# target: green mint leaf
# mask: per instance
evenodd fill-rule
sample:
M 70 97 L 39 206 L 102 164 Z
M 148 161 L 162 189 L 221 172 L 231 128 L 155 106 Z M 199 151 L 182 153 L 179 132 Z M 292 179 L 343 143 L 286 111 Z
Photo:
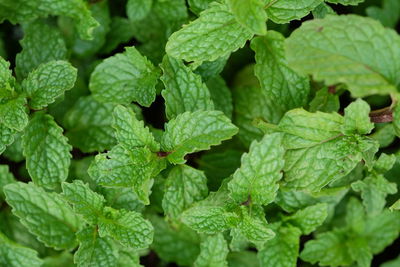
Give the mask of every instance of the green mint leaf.
M 16 130 L 11 129 L 6 126 L 2 123 L 0 123 L 0 154 L 3 153 L 7 146 L 14 142 L 14 137 L 16 133 Z
M 247 154 L 243 154 L 241 161 L 241 167 L 234 173 L 233 178 L 228 185 L 230 195 L 238 204 L 248 200 L 252 203 L 262 205 L 266 205 L 270 203 L 275 199 L 276 193 L 279 187 L 277 183 L 282 177 L 281 171 L 284 166 L 284 161 L 283 157 L 285 152 L 281 144 L 281 135 L 277 133 L 278 134 L 267 135 L 259 142 L 253 141 Z
M 386 262 L 379 266 L 384 267 L 397 267 L 400 263 L 400 257 L 399 255 L 396 259 L 392 260 Z
M 101 195 L 92 191 L 88 185 L 79 180 L 76 180 L 72 183 L 63 183 L 62 186 L 63 195 L 74 207 L 75 212 L 82 215 L 90 224 L 95 224 L 102 215 L 103 210 L 105 201 L 104 197 Z
M 28 119 L 27 108 L 25 107 L 27 100 L 22 96 L 14 98 L 5 100 L 0 103 L 0 123 L 4 124 L 4 126 L 16 131 L 22 131 L 28 123 Z
M 149 13 L 152 7 L 153 1 L 154 0 L 128 0 L 128 1 L 126 5 L 126 10 L 127 16 L 130 20 L 135 21 L 139 21 L 145 18 Z
M 153 135 L 149 130 L 149 128 L 144 126 L 144 122 L 137 119 L 135 113 L 129 108 L 120 105 L 115 107 L 113 115 L 113 127 L 115 130 L 115 135 L 118 142 L 128 149 L 139 147 L 148 147 L 152 151 L 159 151 L 160 146 L 155 140 Z
M 20 42 L 22 49 L 22 51 L 16 55 L 16 73 L 18 78 L 26 78 L 30 72 L 37 68 L 40 64 L 55 60 L 64 60 L 67 56 L 67 48 L 64 40 L 59 30 L 53 26 L 50 25 L 41 20 L 36 21 L 28 24 L 23 28 L 24 32 L 24 37 Z
M 100 237 L 109 236 L 118 241 L 123 245 L 127 247 L 134 248 L 146 248 L 152 243 L 153 239 L 153 234 L 154 230 L 153 227 L 149 221 L 143 218 L 141 214 L 133 211 L 117 210 L 107 207 L 104 210 L 105 218 L 100 218 L 98 228 L 99 226 L 99 233 Z
M 305 247 L 301 253 L 300 258 L 305 261 L 315 264 L 318 261 L 320 265 L 343 266 L 350 265 L 353 261 L 347 246 L 342 246 L 346 241 L 346 230 L 339 229 L 335 229 L 331 232 L 319 234 L 315 240 L 308 241 L 305 245 Z
M 37 252 L 29 248 L 20 245 L 10 240 L 4 235 L 0 231 L 0 264 L 3 266 L 15 267 L 26 266 L 38 267 L 42 266 L 43 262 L 38 256 Z
M 395 183 L 391 183 L 387 181 L 383 175 L 379 175 L 375 176 L 367 176 L 364 180 L 355 182 L 356 183 L 351 184 L 352 189 L 357 192 L 360 192 L 363 200 L 363 203 L 368 213 L 372 215 L 376 215 L 380 213 L 383 209 L 386 203 L 386 198 L 388 194 L 395 194 L 397 191 L 397 187 Z
M 69 62 L 60 60 L 58 61 L 51 61 L 39 65 L 36 69 L 29 73 L 28 77 L 23 81 L 22 86 L 29 99 L 29 106 L 33 109 L 41 109 L 54 102 L 56 98 L 62 95 L 67 90 L 69 90 L 73 87 L 76 80 L 77 71 Z
M 128 103 L 135 101 L 144 106 L 149 106 L 155 99 L 156 93 L 155 88 L 159 75 L 159 71 L 154 67 L 152 63 L 139 53 L 135 47 L 126 47 L 124 53 L 120 53 L 106 59 L 95 68 L 91 75 L 90 80 L 89 87 L 95 98 L 101 102 Z
M 191 11 L 192 11 L 197 15 L 199 15 L 201 12 L 209 7 L 209 4 L 213 2 L 213 0 L 188 0 L 189 6 Z
M 285 0 L 287 1 L 266 0 L 266 12 L 269 19 L 276 23 L 287 23 L 293 20 L 300 19 L 310 13 L 316 7 L 324 1 L 322 0 Z
M 266 28 L 267 15 L 264 9 L 265 1 L 261 0 L 252 0 L 248 1 L 244 0 L 228 0 L 227 3 L 231 11 L 234 15 L 236 20 L 243 26 L 247 28 L 250 31 L 255 34 L 261 35 L 265 35 L 267 33 Z
M 231 119 L 232 117 L 233 108 L 232 97 L 231 92 L 223 78 L 221 76 L 217 75 L 207 80 L 206 84 L 209 90 L 212 101 L 214 104 L 215 109 L 218 110 L 223 111 L 226 116 Z
M 326 85 L 334 85 L 338 83 L 345 83 L 354 97 L 361 97 L 374 94 L 385 94 L 397 91 L 396 87 L 400 82 L 399 77 L 394 74 L 400 69 L 400 64 L 386 65 L 381 62 L 389 62 L 394 58 L 398 58 L 400 49 L 400 37 L 393 31 L 385 28 L 379 23 L 371 19 L 352 15 L 346 16 L 328 16 L 321 20 L 314 20 L 303 24 L 300 28 L 293 32 L 286 42 L 286 55 L 290 66 L 300 73 L 313 75 L 314 79 L 318 81 L 324 81 Z M 387 49 L 382 49 L 382 42 L 393 44 Z M 376 55 L 376 51 L 380 51 L 380 57 L 370 55 Z M 380 41 L 375 41 L 375 36 L 380 36 Z M 356 31 L 363 34 L 356 35 Z
M 35 19 L 41 17 L 46 17 L 50 15 L 59 15 L 68 17 L 74 20 L 76 25 L 75 26 L 80 36 L 85 39 L 91 39 L 93 29 L 97 27 L 98 23 L 91 15 L 91 13 L 88 8 L 86 2 L 79 0 L 68 1 L 66 0 L 36 0 L 32 1 L 22 0 L 18 0 L 18 2 L 14 2 L 10 0 L 4 0 L 0 5 L 0 20 L 9 19 L 13 24 L 21 22 L 30 22 Z M 41 8 L 34 8 L 39 6 Z
M 207 81 L 213 77 L 214 77 L 220 74 L 223 70 L 226 65 L 230 55 L 229 53 L 226 57 L 221 57 L 213 61 L 206 61 L 201 64 L 202 65 L 196 66 L 198 64 L 196 64 L 192 66 L 196 67 L 194 71 L 195 73 L 201 75 L 204 81 Z
M 365 239 L 361 238 L 357 238 L 355 239 L 350 241 L 349 247 L 349 252 L 353 260 L 357 262 L 357 266 L 364 267 L 370 267 L 373 255 L 372 254 Z
M 48 246 L 58 249 L 73 249 L 76 245 L 75 233 L 81 225 L 79 218 L 73 211 L 64 199 L 59 195 L 55 193 L 49 193 L 31 183 L 27 184 L 19 182 L 7 185 L 4 189 L 7 203 L 13 208 L 13 213 L 20 218 L 20 222 L 43 243 Z
M 219 111 L 196 111 L 194 112 L 187 112 L 180 114 L 165 125 L 165 131 L 161 141 L 161 149 L 166 152 L 170 152 L 167 158 L 171 163 L 178 164 L 182 164 L 187 161 L 183 158 L 187 154 L 208 149 L 214 145 L 218 145 L 223 141 L 229 139 L 237 133 L 237 129 L 223 113 Z
M 293 215 L 287 218 L 287 222 L 297 227 L 301 230 L 304 235 L 307 235 L 314 231 L 319 226 L 324 222 L 328 215 L 328 207 L 326 203 L 320 203 L 315 205 L 309 206 L 303 209 L 298 211 Z
M 66 135 L 72 145 L 78 148 L 83 152 L 90 153 L 88 152 L 103 151 L 110 148 L 117 143 L 114 136 L 114 129 L 111 127 L 112 123 L 112 115 L 115 105 L 108 103 L 102 103 L 97 101 L 91 96 L 83 96 L 78 99 L 70 110 L 66 114 L 64 120 L 64 125 L 67 130 Z
M 192 230 L 182 224 L 171 226 L 162 218 L 154 215 L 149 218 L 154 226 L 154 242 L 152 246 L 160 258 L 168 262 L 175 262 L 180 265 L 187 266 L 192 266 L 200 252 L 199 244 L 200 240 L 199 236 Z
M 252 209 L 242 206 L 242 217 L 240 222 L 237 227 L 241 234 L 250 242 L 254 243 L 258 249 L 264 248 L 264 243 L 273 238 L 275 235 L 274 231 L 269 228 L 266 220 L 264 211 L 262 207 L 253 205 L 251 208 Z
M 335 94 L 330 93 L 328 88 L 324 87 L 316 92 L 315 96 L 311 101 L 309 104 L 309 111 L 312 112 L 320 111 L 325 113 L 338 112 L 338 111 L 340 107 L 339 96 Z
M 366 160 L 373 156 L 376 151 L 377 144 L 369 138 L 363 137 L 357 135 L 351 136 L 344 136 L 340 131 L 344 122 L 343 116 L 333 113 L 310 113 L 300 109 L 295 109 L 286 113 L 280 122 L 278 127 L 279 131 L 283 132 L 283 145 L 287 150 L 285 157 L 284 179 L 287 187 L 298 189 L 306 189 L 310 191 L 317 191 L 327 184 L 344 176 L 350 172 L 362 159 Z M 309 166 L 314 162 L 318 161 L 318 165 L 313 164 L 314 168 L 304 168 L 304 166 Z
M 382 8 L 374 6 L 371 6 L 365 9 L 368 16 L 380 21 L 384 26 L 394 28 L 399 20 L 400 18 L 400 4 L 398 1 L 394 0 L 383 0 L 382 3 Z
M 229 251 L 227 243 L 223 235 L 220 233 L 215 235 L 206 237 L 204 241 L 201 242 L 200 249 L 200 253 L 193 266 L 198 267 L 206 267 L 210 266 L 217 267 L 227 267 L 228 265 L 226 258 Z
M 366 102 L 361 99 L 357 99 L 356 101 L 351 103 L 350 105 L 345 108 L 345 112 L 344 121 L 342 132 L 347 135 L 352 134 L 369 134 L 372 130 L 374 128 L 374 124 L 370 120 L 369 114 L 370 112 L 370 107 Z
M 377 254 L 381 252 L 396 239 L 399 234 L 400 230 L 400 214 L 397 212 L 392 212 L 386 209 L 378 215 L 369 217 L 366 221 L 363 236 L 367 241 L 372 253 Z
M 277 103 L 276 103 L 266 95 L 264 90 L 260 87 L 260 83 L 254 73 L 254 65 L 249 65 L 238 74 L 233 92 L 234 113 L 233 116 L 235 124 L 239 126 L 240 130 L 238 136 L 243 143 L 247 146 L 255 139 L 261 139 L 263 135 L 264 135 L 260 129 L 255 126 L 254 121 L 259 120 L 277 124 L 284 114 L 280 111 L 282 110 Z
M 97 155 L 91 165 L 88 171 L 92 179 L 100 185 L 108 187 L 131 187 L 140 200 L 145 204 L 149 204 L 148 196 L 151 185 L 151 178 L 153 178 L 162 170 L 166 167 L 166 163 L 164 159 L 159 158 L 147 148 L 138 148 L 131 150 L 126 150 L 123 146 L 117 145 L 110 151 L 104 154 Z
M 228 229 L 231 225 L 231 221 L 237 221 L 238 219 L 237 215 L 231 212 L 226 211 L 223 207 L 215 206 L 202 205 L 198 205 L 191 208 L 182 213 L 181 218 L 182 222 L 189 226 L 191 228 L 200 233 L 211 234 L 219 233 L 224 231 Z
M 269 31 L 265 37 L 257 37 L 252 40 L 251 47 L 255 52 L 256 64 L 254 70 L 255 74 L 259 80 L 263 91 L 269 99 L 277 105 L 282 115 L 287 111 L 294 108 L 303 106 L 306 104 L 310 88 L 308 78 L 304 76 L 301 76 L 288 67 L 285 57 L 284 50 L 284 43 L 285 39 L 283 35 L 274 31 Z
M 263 249 L 259 251 L 257 256 L 259 260 L 261 266 L 291 267 L 295 267 L 297 262 L 297 258 L 299 253 L 299 247 L 301 231 L 297 228 L 289 225 L 287 226 L 283 226 L 274 231 L 276 236 L 271 240 L 267 241 Z
M 332 8 L 332 7 L 323 2 L 315 8 L 312 12 L 313 17 L 317 19 L 321 19 L 326 17 L 328 15 L 336 15 L 336 13 Z
M 51 116 L 43 113 L 35 113 L 35 114 L 29 123 L 24 133 L 23 140 L 24 154 L 26 158 L 26 165 L 31 178 L 34 183 L 47 189 L 53 189 L 59 187 L 60 183 L 67 179 L 71 156 L 70 152 L 72 148 L 68 143 L 67 138 L 62 135 L 62 128 L 59 127 Z
M 366 0 L 326 0 L 326 2 L 337 4 L 346 5 L 358 5 L 358 4 L 363 2 Z
M 5 194 L 4 196 L 3 188 L 8 184 L 10 184 L 16 182 L 16 181 L 13 174 L 10 172 L 9 167 L 8 165 L 0 165 L 0 201 L 5 199 Z
M 74 256 L 74 262 L 79 266 L 116 266 L 117 261 L 118 257 L 117 251 L 113 241 L 108 237 L 99 237 L 98 233 L 96 228 L 85 228 L 77 233 L 77 238 L 79 242 L 79 247 Z
M 80 38 L 75 34 L 72 46 L 73 53 L 80 57 L 88 57 L 92 56 L 101 49 L 106 41 L 106 36 L 110 28 L 111 19 L 110 15 L 109 6 L 106 1 L 100 1 L 98 2 L 90 3 L 89 7 L 90 11 L 93 15 L 94 19 L 100 24 L 95 28 L 92 33 L 92 39 L 88 40 Z M 66 20 L 63 24 L 63 22 L 60 23 L 62 28 L 70 27 L 70 22 Z
M 185 209 L 189 208 L 192 204 L 205 198 L 208 192 L 207 183 L 207 177 L 200 171 L 186 165 L 181 165 L 179 166 L 175 166 L 169 173 L 165 185 L 165 193 L 162 202 L 162 206 L 166 215 L 171 218 L 178 218 Z
M 169 56 L 165 56 L 161 65 L 163 72 L 161 79 L 165 85 L 165 89 L 162 91 L 162 95 L 165 100 L 167 118 L 171 119 L 186 111 L 207 110 L 214 110 L 214 105 L 210 97 L 210 93 L 207 87 L 202 81 L 201 77 L 199 75 L 195 74 L 180 60 L 175 59 Z
M 186 25 L 180 30 L 172 34 L 168 40 L 166 47 L 166 51 L 170 56 L 187 61 L 193 61 L 197 62 L 208 61 L 213 61 L 218 58 L 226 56 L 232 52 L 244 46 L 247 40 L 252 38 L 253 34 L 246 28 L 238 24 L 226 5 L 219 3 L 212 3 L 209 8 L 202 12 L 199 18 Z

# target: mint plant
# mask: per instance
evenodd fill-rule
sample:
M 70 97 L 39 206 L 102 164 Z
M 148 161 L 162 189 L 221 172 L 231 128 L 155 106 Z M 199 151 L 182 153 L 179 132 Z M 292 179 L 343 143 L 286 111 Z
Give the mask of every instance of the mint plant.
M 400 2 L 396 0 L 123 0 L 116 1 L 51 0 L 0 0 L 0 266 L 30 267 L 35 266 L 121 267 L 144 266 L 246 267 L 345 266 L 400 266 L 400 204 L 399 181 L 400 93 Z

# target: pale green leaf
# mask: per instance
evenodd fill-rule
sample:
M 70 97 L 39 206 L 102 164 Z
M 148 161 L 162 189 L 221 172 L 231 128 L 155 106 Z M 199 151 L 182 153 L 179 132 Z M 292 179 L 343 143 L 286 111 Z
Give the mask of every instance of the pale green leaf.
M 370 110 L 369 104 L 361 99 L 357 99 L 357 100 L 346 107 L 344 111 L 345 112 L 344 121 L 342 132 L 347 135 L 354 134 L 369 134 L 375 126 L 371 121 L 369 116 Z
M 27 101 L 23 96 L 20 96 L 15 98 L 4 100 L 0 104 L 0 123 L 6 127 L 16 131 L 21 131 L 25 128 L 28 123 L 28 117 L 26 105 Z
M 227 212 L 224 208 L 219 206 L 198 205 L 189 209 L 182 213 L 181 218 L 182 222 L 189 226 L 191 228 L 200 233 L 213 234 L 225 231 L 231 226 L 232 221 L 237 221 L 237 215 L 231 212 Z
M 74 262 L 80 267 L 86 266 L 95 267 L 111 267 L 115 266 L 118 258 L 116 248 L 112 240 L 108 237 L 104 237 L 102 238 L 98 236 L 97 228 L 85 228 L 77 233 L 77 238 L 80 244 L 78 249 L 75 253 L 74 258 Z
M 277 183 L 282 177 L 281 171 L 284 166 L 284 161 L 283 157 L 285 152 L 281 143 L 282 135 L 278 134 L 265 135 L 263 139 L 260 142 L 254 141 L 251 145 L 248 153 L 243 155 L 241 159 L 241 167 L 234 173 L 233 178 L 228 185 L 230 195 L 238 204 L 248 200 L 255 204 L 266 205 L 274 200 L 279 187 Z
M 68 17 L 73 19 L 75 23 L 75 26 L 81 38 L 87 39 L 91 39 L 93 29 L 98 26 L 98 22 L 92 17 L 86 2 L 82 0 L 16 0 L 18 1 L 10 0 L 3 0 L 0 4 L 0 21 L 7 19 L 14 24 L 22 22 L 26 22 L 28 23 L 39 17 L 58 16 L 58 15 Z
M 188 61 L 200 62 L 205 61 L 213 61 L 220 57 L 226 56 L 232 52 L 244 46 L 247 40 L 252 38 L 253 34 L 247 29 L 239 24 L 231 13 L 226 5 L 219 3 L 212 3 L 209 8 L 201 13 L 199 18 L 186 25 L 180 30 L 172 34 L 167 43 L 166 48 L 166 53 L 174 57 Z
M 270 101 L 275 103 L 279 110 L 274 112 L 279 112 L 283 115 L 287 111 L 294 108 L 303 106 L 307 103 L 308 95 L 310 90 L 309 81 L 306 76 L 301 76 L 288 67 L 284 51 L 284 41 L 285 39 L 283 35 L 274 31 L 269 31 L 267 35 L 263 37 L 257 37 L 252 40 L 251 47 L 255 52 L 256 64 L 254 70 L 255 74 L 260 82 L 261 87 L 263 92 Z
M 126 6 L 126 10 L 127 16 L 130 20 L 135 21 L 139 21 L 147 16 L 151 9 L 152 8 L 153 0 L 128 0 Z
M 110 24 L 111 22 L 109 6 L 107 1 L 91 2 L 89 8 L 94 18 L 100 24 L 93 31 L 91 40 L 85 40 L 79 37 L 75 34 L 72 46 L 73 53 L 79 57 L 90 57 L 96 54 L 102 47 L 106 41 L 106 36 L 110 29 Z M 64 27 L 70 27 L 70 21 L 66 20 L 64 23 Z
M 336 14 L 334 10 L 329 5 L 324 2 L 323 2 L 315 8 L 312 12 L 313 17 L 316 19 L 321 19 L 327 16 L 328 15 L 334 15 Z
M 88 185 L 79 180 L 76 180 L 71 183 L 63 183 L 62 185 L 63 195 L 69 203 L 71 203 L 74 207 L 75 212 L 82 215 L 85 220 L 94 225 L 102 215 L 103 210 L 104 206 L 105 200 L 103 196 L 91 190 Z
M 4 199 L 5 197 L 3 190 L 4 187 L 8 184 L 10 184 L 16 182 L 16 181 L 13 174 L 10 172 L 9 167 L 8 165 L 0 165 L 0 201 Z
M 48 24 L 41 20 L 38 20 L 34 22 L 24 25 L 23 29 L 24 31 L 24 37 L 20 42 L 22 49 L 22 51 L 16 55 L 16 69 L 15 69 L 17 76 L 21 79 L 25 78 L 28 74 L 40 65 L 40 64 L 55 60 L 62 60 L 67 58 L 67 48 L 64 40 L 59 30 L 55 27 Z
M 304 17 L 320 4 L 324 1 L 322 0 L 286 0 L 282 1 L 278 0 L 266 0 L 266 11 L 269 19 L 276 23 L 287 23 L 293 20 L 302 19 L 300 18 Z
M 283 145 L 287 150 L 285 156 L 284 179 L 287 187 L 298 189 L 306 189 L 310 191 L 318 191 L 325 185 L 346 175 L 363 159 L 369 159 L 376 152 L 377 144 L 368 138 L 356 135 L 352 136 L 345 136 L 340 132 L 344 119 L 339 115 L 335 113 L 310 113 L 300 109 L 294 109 L 285 114 L 279 124 L 278 131 L 284 132 Z
M 201 200 L 206 197 L 208 192 L 207 183 L 207 177 L 200 171 L 186 165 L 179 165 L 171 169 L 165 184 L 165 191 L 162 204 L 165 214 L 171 218 L 178 218 L 184 210 L 190 207 L 194 203 Z
M 24 133 L 23 139 L 24 153 L 26 160 L 26 165 L 33 182 L 48 189 L 53 189 L 58 187 L 62 181 L 65 181 L 68 176 L 68 172 L 71 156 L 70 152 L 72 148 L 68 143 L 66 137 L 64 137 L 62 133 L 63 129 L 59 127 L 51 116 L 43 113 L 36 113 L 29 123 Z
M 301 253 L 300 256 L 302 260 L 315 264 L 317 261 L 322 266 L 328 265 L 331 266 L 343 266 L 350 265 L 353 261 L 347 247 L 343 245 L 346 241 L 346 230 L 340 230 L 336 229 L 330 232 L 323 233 L 317 236 L 315 240 L 308 241 L 305 245 L 305 247 Z
M 309 206 L 303 209 L 298 211 L 291 216 L 284 219 L 294 226 L 298 227 L 305 236 L 316 230 L 317 227 L 323 224 L 328 215 L 328 207 L 326 203 L 320 203 L 315 205 Z
M 77 71 L 69 62 L 60 60 L 56 61 L 50 61 L 40 65 L 28 75 L 28 77 L 23 81 L 22 86 L 29 99 L 29 106 L 33 109 L 41 109 L 54 102 L 56 98 L 64 94 L 65 90 L 70 90 L 74 85 L 77 75 Z
M 92 179 L 100 185 L 108 187 L 127 187 L 132 188 L 140 200 L 145 204 L 149 204 L 148 196 L 150 192 L 151 181 L 150 179 L 155 177 L 158 173 L 166 167 L 166 163 L 164 159 L 158 157 L 147 148 L 139 148 L 128 150 L 119 145 L 114 147 L 111 151 L 96 156 L 88 171 Z
M 106 149 L 110 149 L 116 142 L 114 135 L 114 130 L 111 126 L 112 122 L 112 113 L 115 105 L 108 103 L 102 103 L 97 101 L 91 96 L 85 96 L 80 98 L 79 98 L 65 116 L 64 121 L 64 125 L 67 130 L 66 135 L 73 146 L 78 148 L 83 152 L 89 153 L 87 152 L 103 151 Z
M 228 264 L 226 259 L 229 251 L 227 243 L 223 235 L 220 233 L 215 235 L 206 237 L 204 241 L 201 242 L 200 249 L 200 253 L 195 262 L 193 266 L 198 267 L 211 267 L 209 266 L 218 267 L 227 267 Z
M 347 5 L 358 5 L 358 4 L 363 2 L 366 0 L 324 0 L 327 2 L 336 4 Z
M 368 244 L 373 254 L 377 254 L 381 252 L 397 238 L 400 232 L 400 216 L 399 212 L 392 212 L 386 209 L 383 212 L 376 216 L 372 216 L 367 219 L 365 223 L 365 228 L 363 234 L 364 238 L 368 241 Z
M 227 3 L 236 19 L 241 25 L 245 27 L 250 31 L 255 34 L 262 35 L 266 35 L 266 27 L 267 15 L 264 9 L 265 1 L 261 0 L 228 0 Z
M 246 207 L 242 206 L 242 217 L 240 222 L 237 227 L 241 234 L 250 242 L 256 245 L 257 248 L 260 249 L 264 247 L 264 243 L 273 238 L 275 235 L 274 231 L 269 228 L 266 220 L 264 211 L 262 207 L 253 205 L 251 209 Z
M 367 176 L 364 180 L 355 182 L 351 186 L 354 191 L 360 192 L 363 200 L 363 203 L 368 213 L 372 215 L 376 215 L 380 213 L 383 209 L 386 203 L 386 198 L 388 194 L 395 194 L 397 191 L 397 187 L 395 183 L 391 183 L 385 179 L 384 175 L 379 175 L 375 176 Z
M 115 136 L 119 143 L 123 145 L 126 149 L 130 149 L 138 147 L 148 147 L 152 151 L 156 152 L 159 151 L 159 144 L 155 140 L 153 135 L 149 130 L 149 128 L 144 126 L 144 122 L 138 119 L 132 109 L 119 105 L 114 109 L 113 118 L 113 125 L 112 125 L 115 130 Z
M 397 74 L 400 70 L 400 63 L 393 59 L 400 58 L 400 38 L 395 31 L 384 28 L 380 23 L 368 18 L 361 17 L 355 15 L 329 16 L 323 19 L 306 22 L 289 37 L 286 42 L 286 55 L 290 66 L 300 73 L 313 75 L 314 79 L 318 81 L 324 81 L 327 86 L 339 83 L 345 83 L 354 97 L 361 97 L 374 94 L 387 94 L 395 91 L 400 82 L 400 78 Z
M 275 231 L 275 236 L 272 240 L 267 241 L 263 249 L 258 252 L 258 257 L 261 266 L 288 267 L 294 267 L 298 265 L 296 265 L 299 251 L 299 247 L 301 231 L 297 228 L 289 225 L 280 227 Z
M 10 267 L 38 267 L 42 266 L 43 262 L 38 256 L 38 254 L 36 251 L 13 242 L 0 232 L 0 265 Z
M 20 218 L 21 223 L 32 233 L 36 235 L 39 240 L 48 246 L 58 249 L 73 249 L 76 245 L 75 232 L 80 228 L 80 219 L 73 211 L 64 199 L 59 195 L 55 193 L 49 193 L 31 183 L 27 184 L 19 182 L 7 185 L 4 189 L 7 203 L 13 208 L 13 213 Z
M 168 122 L 165 126 L 165 131 L 161 141 L 161 149 L 166 152 L 170 152 L 167 158 L 171 163 L 180 164 L 187 162 L 183 157 L 187 154 L 208 149 L 214 145 L 218 145 L 223 141 L 229 139 L 237 133 L 237 129 L 223 113 L 219 111 L 196 111 L 194 112 L 186 112 L 179 115 L 174 119 Z
M 195 74 L 181 61 L 169 56 L 165 56 L 161 65 L 163 72 L 161 79 L 165 85 L 165 89 L 162 91 L 162 95 L 165 100 L 166 110 L 166 115 L 169 120 L 186 111 L 207 110 L 214 110 L 214 105 L 210 97 L 210 93 L 207 87 L 202 81 L 201 76 Z
M 156 92 L 155 88 L 159 74 L 159 70 L 154 67 L 152 63 L 139 53 L 135 47 L 126 47 L 124 53 L 120 53 L 106 59 L 95 68 L 91 75 L 90 80 L 89 87 L 95 98 L 102 102 L 127 103 L 134 101 L 144 106 L 149 106 L 155 100 Z
M 105 217 L 100 219 L 98 227 L 99 227 L 99 233 L 100 237 L 109 236 L 120 242 L 123 246 L 134 248 L 146 248 L 152 243 L 153 239 L 154 229 L 150 222 L 143 218 L 141 214 L 133 211 L 117 210 L 107 207 L 104 209 Z
M 16 134 L 16 131 L 12 129 L 9 128 L 2 123 L 0 123 L 0 155 L 6 148 L 6 147 L 12 143 L 13 143 L 14 139 L 14 135 Z
M 340 107 L 339 96 L 336 94 L 331 93 L 329 89 L 326 87 L 323 88 L 317 91 L 314 97 L 309 104 L 309 110 L 310 112 L 314 112 L 319 111 L 329 113 L 338 111 Z

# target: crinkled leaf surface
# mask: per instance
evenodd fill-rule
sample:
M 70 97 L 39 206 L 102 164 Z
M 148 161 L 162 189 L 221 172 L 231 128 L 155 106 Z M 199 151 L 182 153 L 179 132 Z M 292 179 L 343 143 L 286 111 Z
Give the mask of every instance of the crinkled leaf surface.
M 210 7 L 201 13 L 199 18 L 186 25 L 180 30 L 172 34 L 167 43 L 166 48 L 166 53 L 174 57 L 188 61 L 200 62 L 205 61 L 213 61 L 220 57 L 223 57 L 244 46 L 245 42 L 253 36 L 251 32 L 236 21 L 234 15 L 231 14 L 228 7 L 224 4 L 218 3 L 212 3 Z
M 162 63 L 161 67 L 163 70 L 163 75 L 161 78 L 165 86 L 165 90 L 162 91 L 162 95 L 165 100 L 167 118 L 171 119 L 186 111 L 207 110 L 214 110 L 214 105 L 210 97 L 210 93 L 207 87 L 202 81 L 201 76 L 198 75 L 192 72 L 189 67 L 185 66 L 182 61 L 173 58 L 169 56 L 165 56 Z
M 300 73 L 307 74 L 312 74 L 315 80 L 324 81 L 326 85 L 333 85 L 339 83 L 345 83 L 354 97 L 361 97 L 374 94 L 387 94 L 395 91 L 400 82 L 400 79 L 397 74 L 400 69 L 400 62 L 392 59 L 400 58 L 400 36 L 392 30 L 385 28 L 378 22 L 369 18 L 365 18 L 354 15 L 343 15 L 341 16 L 328 16 L 323 19 L 315 20 L 304 23 L 300 28 L 293 32 L 286 42 L 286 55 L 290 66 Z
M 219 111 L 197 111 L 193 112 L 186 112 L 179 115 L 174 119 L 168 122 L 165 126 L 165 131 L 161 141 L 161 150 L 171 153 L 166 157 L 171 163 L 180 164 L 187 162 L 183 157 L 187 154 L 208 149 L 214 145 L 218 145 L 223 141 L 229 139 L 237 133 L 237 129 L 223 113 Z
M 20 182 L 7 185 L 4 189 L 7 203 L 13 208 L 13 213 L 20 218 L 21 223 L 42 242 L 48 246 L 58 249 L 73 249 L 76 245 L 76 240 L 75 233 L 79 228 L 81 224 L 79 218 L 73 211 L 64 199 L 59 195 L 55 193 L 49 193 L 31 183 L 26 184 Z
M 69 151 L 73 148 L 68 143 L 67 138 L 63 135 L 61 126 L 60 128 L 51 116 L 43 113 L 36 113 L 29 123 L 24 133 L 23 139 L 24 153 L 26 160 L 27 168 L 33 182 L 38 185 L 50 189 L 58 187 L 62 181 L 65 181 L 68 175 L 69 164 L 72 156 Z
M 154 101 L 156 93 L 155 88 L 159 74 L 159 70 L 154 67 L 152 63 L 139 53 L 135 47 L 126 47 L 124 53 L 120 53 L 106 59 L 95 68 L 91 75 L 90 80 L 89 87 L 95 98 L 102 102 L 125 103 L 129 103 L 133 101 L 137 102 L 141 105 L 148 106 Z
M 62 95 L 67 90 L 69 90 L 73 87 L 76 80 L 77 70 L 68 62 L 59 60 L 57 61 L 51 61 L 39 65 L 36 69 L 29 73 L 28 77 L 23 82 L 22 86 L 29 99 L 29 106 L 33 109 L 40 109 L 54 102 L 56 98 Z

